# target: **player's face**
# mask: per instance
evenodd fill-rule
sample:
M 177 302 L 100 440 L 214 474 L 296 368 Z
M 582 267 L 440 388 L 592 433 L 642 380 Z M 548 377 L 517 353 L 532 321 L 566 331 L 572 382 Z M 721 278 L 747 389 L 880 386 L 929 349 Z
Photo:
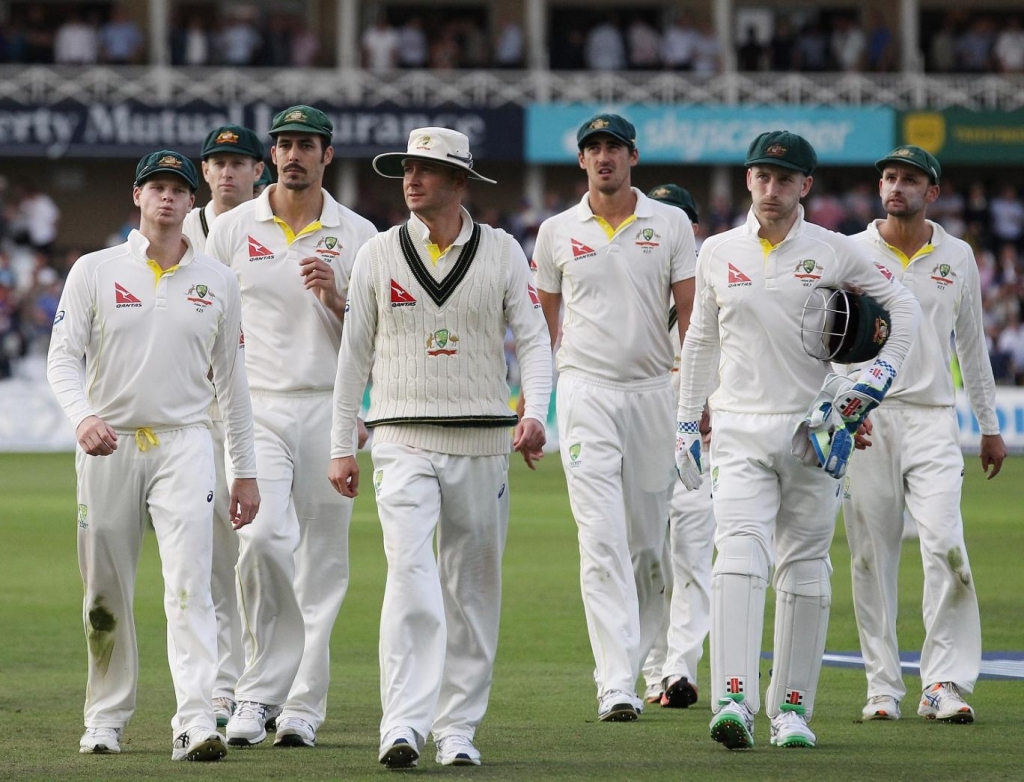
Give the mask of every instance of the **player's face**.
M 638 153 L 616 137 L 599 133 L 589 137 L 578 154 L 579 166 L 587 172 L 589 187 L 610 196 L 630 186 L 632 167 L 638 163 Z
M 467 180 L 466 175 L 450 166 L 414 159 L 405 159 L 403 163 L 403 192 L 407 206 L 411 212 L 426 220 L 457 208 L 460 204 Z
M 184 179 L 176 175 L 160 173 L 148 178 L 141 187 L 135 187 L 133 193 L 134 204 L 140 208 L 141 217 L 140 225 L 150 225 L 162 227 L 181 226 L 186 215 L 194 203 L 194 194 Z
M 935 201 L 939 193 L 939 186 L 931 184 L 928 175 L 917 167 L 895 164 L 886 166 L 883 170 L 879 185 L 879 192 L 883 207 L 888 215 L 907 218 L 914 217 L 923 212 L 927 205 Z
M 755 214 L 761 223 L 780 223 L 790 220 L 794 215 L 800 200 L 809 192 L 813 179 L 789 168 L 771 165 L 754 165 L 747 170 L 747 186 L 750 193 Z
M 327 145 L 323 136 L 310 133 L 282 133 L 277 135 L 274 145 L 271 149 L 272 159 L 277 169 L 279 185 L 289 190 L 303 190 L 313 187 L 319 188 L 322 183 L 324 171 L 333 158 L 333 147 Z
M 250 199 L 254 189 L 254 183 L 262 171 L 263 163 L 248 156 L 230 153 L 215 153 L 202 161 L 202 171 L 204 179 L 210 187 L 212 198 L 217 205 L 225 209 L 230 209 Z

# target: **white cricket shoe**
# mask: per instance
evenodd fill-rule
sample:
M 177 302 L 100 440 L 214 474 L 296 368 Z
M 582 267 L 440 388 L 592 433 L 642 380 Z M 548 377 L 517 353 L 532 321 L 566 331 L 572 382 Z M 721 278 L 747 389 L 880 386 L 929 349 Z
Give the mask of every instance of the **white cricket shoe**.
M 277 731 L 274 746 L 291 747 L 314 747 L 316 738 L 313 726 L 306 720 L 296 717 L 285 717 L 277 721 Z
M 891 695 L 879 695 L 870 697 L 862 710 L 862 716 L 863 720 L 899 720 L 901 716 L 899 701 Z
M 614 690 L 606 692 L 599 700 L 598 721 L 625 722 L 637 720 L 642 710 L 642 705 L 636 695 L 622 690 Z
M 214 697 L 212 701 L 217 727 L 221 728 L 226 726 L 229 720 L 234 713 L 236 708 L 236 701 L 229 697 Z
M 918 708 L 918 714 L 926 718 L 954 724 L 966 724 L 974 722 L 974 709 L 964 701 L 957 686 L 950 682 L 940 682 L 929 686 L 922 692 L 922 699 Z
M 807 725 L 803 707 L 782 704 L 780 713 L 773 717 L 771 721 L 770 745 L 785 748 L 814 748 L 816 740 L 815 735 Z
M 123 728 L 87 728 L 80 741 L 80 754 L 117 754 L 121 753 L 120 742 L 123 738 Z
M 644 702 L 647 704 L 660 704 L 664 693 L 663 687 L 661 682 L 657 683 L 646 687 L 644 698 Z
M 223 736 L 215 730 L 201 727 L 193 727 L 179 734 L 173 743 L 172 750 L 172 761 L 186 761 L 207 762 L 218 761 L 228 753 Z
M 267 735 L 267 724 L 281 714 L 281 707 L 243 700 L 239 702 L 236 710 L 227 723 L 227 738 L 229 746 L 246 747 L 257 745 L 265 740 Z
M 417 766 L 420 753 L 418 736 L 411 728 L 399 727 L 391 730 L 384 736 L 381 742 L 379 752 L 379 762 L 390 769 L 407 769 Z
M 712 719 L 710 725 L 710 735 L 716 741 L 731 750 L 752 748 L 754 743 L 753 738 L 754 716 L 745 701 L 726 697 L 719 700 L 720 710 Z
M 435 759 L 438 764 L 449 766 L 479 766 L 481 762 L 481 755 L 468 737 L 460 735 L 451 735 L 436 740 L 437 753 Z

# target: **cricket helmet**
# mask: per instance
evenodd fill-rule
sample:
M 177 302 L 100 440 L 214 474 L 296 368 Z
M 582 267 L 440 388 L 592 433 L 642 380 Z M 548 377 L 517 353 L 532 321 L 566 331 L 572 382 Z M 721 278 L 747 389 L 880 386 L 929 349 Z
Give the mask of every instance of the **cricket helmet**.
M 801 318 L 801 336 L 804 349 L 809 355 L 817 359 L 849 364 L 863 362 L 876 357 L 888 338 L 891 327 L 890 315 L 882 305 L 870 296 L 848 290 L 822 287 L 813 289 L 805 302 Z

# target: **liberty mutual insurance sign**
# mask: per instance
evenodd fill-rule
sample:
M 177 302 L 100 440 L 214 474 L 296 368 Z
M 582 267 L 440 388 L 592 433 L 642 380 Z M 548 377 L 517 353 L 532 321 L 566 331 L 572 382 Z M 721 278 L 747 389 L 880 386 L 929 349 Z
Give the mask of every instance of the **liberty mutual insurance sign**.
M 110 104 L 68 101 L 46 106 L 32 105 L 8 99 L 0 100 L 0 155 L 12 157 L 44 157 L 52 159 L 67 157 L 135 158 L 159 148 L 169 148 L 197 157 L 206 134 L 217 125 L 233 123 L 253 128 L 266 143 L 273 115 L 285 107 L 261 102 L 220 106 L 197 101 L 179 106 L 155 106 L 134 102 Z M 515 106 L 496 108 L 455 107 L 340 106 L 318 102 L 317 107 L 326 112 L 334 125 L 333 144 L 339 154 L 351 157 L 368 157 L 404 146 L 412 129 L 429 126 L 449 127 L 467 134 L 477 159 L 521 160 L 523 141 L 523 109 Z

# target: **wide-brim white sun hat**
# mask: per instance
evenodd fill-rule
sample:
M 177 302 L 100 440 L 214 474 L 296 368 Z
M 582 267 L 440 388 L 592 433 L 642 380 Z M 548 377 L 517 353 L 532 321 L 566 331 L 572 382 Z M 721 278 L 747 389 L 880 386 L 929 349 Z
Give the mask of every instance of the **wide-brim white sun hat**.
M 413 130 L 410 134 L 407 151 L 401 152 L 384 153 L 376 156 L 372 162 L 374 170 L 381 176 L 400 179 L 404 177 L 403 161 L 409 159 L 425 160 L 449 166 L 465 172 L 471 179 L 496 184 L 495 180 L 486 177 L 473 170 L 473 159 L 469 147 L 469 141 L 466 135 L 453 129 L 438 127 L 427 127 Z

